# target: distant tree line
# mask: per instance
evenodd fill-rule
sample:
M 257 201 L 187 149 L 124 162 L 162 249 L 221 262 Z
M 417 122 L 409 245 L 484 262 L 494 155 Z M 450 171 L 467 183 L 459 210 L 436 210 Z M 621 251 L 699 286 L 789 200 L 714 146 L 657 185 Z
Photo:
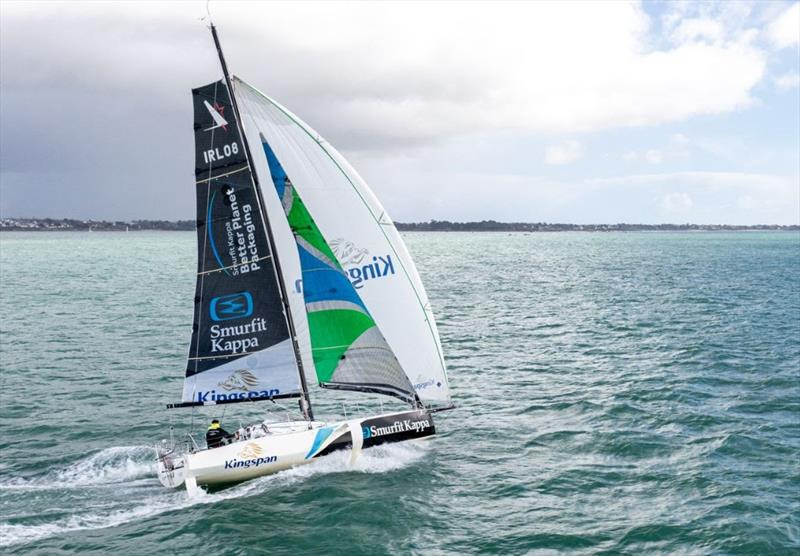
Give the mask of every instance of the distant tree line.
M 42 218 L 5 218 L 0 220 L 0 230 L 5 231 L 142 231 L 146 230 L 179 231 L 196 230 L 196 220 L 181 220 L 177 221 L 159 220 L 144 220 L 122 221 L 63 219 Z
M 443 220 L 432 220 L 428 222 L 412 223 L 395 222 L 396 227 L 401 231 L 483 232 L 549 232 L 572 231 L 601 232 L 624 231 L 708 231 L 777 230 L 796 231 L 800 230 L 800 225 L 709 225 L 687 224 L 584 224 L 499 222 L 492 220 L 485 220 L 478 222 L 454 222 Z M 196 229 L 196 220 L 144 220 L 122 221 L 33 218 L 0 218 L 0 231 L 142 231 L 149 230 L 172 231 L 192 231 Z
M 499 222 L 492 220 L 485 220 L 478 222 L 457 222 L 432 220 L 428 222 L 412 223 L 394 222 L 399 231 L 457 231 L 472 232 L 476 231 L 489 232 L 539 232 L 562 231 L 587 231 L 598 232 L 621 231 L 698 231 L 727 230 L 731 231 L 742 230 L 800 230 L 800 225 L 710 225 L 688 224 L 629 224 L 625 223 L 609 224 L 582 224 L 503 222 Z

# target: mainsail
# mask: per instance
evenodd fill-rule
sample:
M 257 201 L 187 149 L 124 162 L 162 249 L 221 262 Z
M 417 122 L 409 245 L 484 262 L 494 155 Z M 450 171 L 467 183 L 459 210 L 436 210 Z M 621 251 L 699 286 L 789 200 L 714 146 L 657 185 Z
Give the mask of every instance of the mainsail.
M 258 189 L 253 177 L 226 84 L 220 81 L 193 90 L 196 155 L 198 266 L 193 329 L 182 399 L 189 403 L 213 403 L 301 395 L 302 389 L 296 354 L 292 342 L 266 226 L 266 215 L 262 212 Z
M 305 313 L 306 320 L 294 319 L 299 336 L 308 336 L 302 356 L 313 360 L 318 380 L 324 386 L 383 392 L 407 399 L 415 397 L 428 406 L 447 404 L 450 398 L 441 346 L 430 305 L 416 269 L 405 246 L 390 218 L 370 189 L 344 158 L 312 129 L 285 108 L 236 77 L 232 84 L 249 144 L 253 147 L 253 167 L 258 175 L 272 178 L 260 180 L 264 191 L 264 205 L 280 252 L 290 243 L 301 265 L 282 267 L 284 284 L 302 294 L 289 296 L 293 314 Z M 270 181 L 274 186 L 274 195 L 267 194 Z

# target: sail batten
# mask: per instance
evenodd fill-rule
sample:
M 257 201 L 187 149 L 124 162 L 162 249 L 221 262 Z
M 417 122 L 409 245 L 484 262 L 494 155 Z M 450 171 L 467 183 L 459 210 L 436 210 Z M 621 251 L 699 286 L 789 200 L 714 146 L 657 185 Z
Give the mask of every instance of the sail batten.
M 215 176 L 203 178 L 196 181 L 196 184 L 204 184 L 212 180 L 221 178 L 225 177 L 241 172 L 250 170 L 249 164 L 245 164 L 245 165 L 238 169 L 219 174 Z

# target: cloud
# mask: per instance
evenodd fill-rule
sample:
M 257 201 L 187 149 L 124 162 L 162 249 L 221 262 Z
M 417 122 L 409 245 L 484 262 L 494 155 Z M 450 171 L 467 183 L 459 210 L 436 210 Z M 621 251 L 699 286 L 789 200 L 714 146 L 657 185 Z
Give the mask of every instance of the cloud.
M 800 176 L 729 172 L 694 171 L 690 172 L 669 172 L 586 179 L 582 185 L 586 199 L 598 199 L 607 197 L 624 198 L 627 203 L 618 221 L 632 221 L 637 220 L 658 221 L 658 214 L 663 222 L 675 222 L 678 215 L 691 216 L 692 222 L 730 224 L 741 223 L 754 224 L 763 223 L 800 224 Z M 581 206 L 581 198 L 577 197 L 572 206 Z
M 776 86 L 779 90 L 784 91 L 796 88 L 800 85 L 800 74 L 796 73 L 789 73 L 776 77 L 774 80 Z
M 642 159 L 650 164 L 657 165 L 666 162 L 686 158 L 690 156 L 690 148 L 693 143 L 688 137 L 680 133 L 675 133 L 670 136 L 668 143 L 657 148 L 651 148 L 641 153 L 634 151 L 628 151 L 622 155 L 622 159 L 627 162 L 634 162 Z
M 705 42 L 713 44 L 718 43 L 723 39 L 725 31 L 722 22 L 706 18 L 693 18 L 680 21 L 676 28 L 671 32 L 670 37 L 673 41 L 680 44 L 698 42 Z
M 672 31 L 682 42 L 654 48 L 653 21 L 637 3 L 463 3 L 456 9 L 448 3 L 272 3 L 226 2 L 211 6 L 233 71 L 275 96 L 341 146 L 360 149 L 403 148 L 455 136 L 500 130 L 558 134 L 652 125 L 740 109 L 753 103 L 752 91 L 765 72 L 765 54 L 742 35 L 730 36 L 712 21 L 690 21 Z M 153 103 L 174 103 L 180 91 L 216 76 L 213 48 L 197 17 L 205 14 L 205 2 L 165 4 L 142 3 L 14 5 L 4 7 L 3 27 L 4 57 L 4 87 L 10 92 L 53 87 L 85 87 L 107 94 L 134 95 L 147 90 Z
M 494 161 L 486 167 L 472 163 L 492 158 L 486 147 L 471 152 L 467 162 L 452 158 L 456 150 L 445 148 L 431 150 L 417 157 L 398 155 L 387 157 L 380 161 L 365 152 L 353 161 L 397 221 L 439 219 L 462 220 L 551 221 L 582 223 L 613 222 L 640 222 L 649 223 L 682 222 L 736 224 L 800 224 L 800 177 L 758 173 L 702 171 L 684 172 L 659 172 L 586 178 L 577 176 L 563 167 L 536 166 L 530 174 L 518 165 L 515 173 L 506 165 L 503 173 L 497 172 Z M 587 173 L 595 174 L 604 170 L 593 165 Z M 746 195 L 752 199 L 748 206 L 739 200 Z
M 544 163 L 550 165 L 562 165 L 571 163 L 582 157 L 583 153 L 583 148 L 579 142 L 571 140 L 559 145 L 548 146 L 545 150 Z
M 645 159 L 648 163 L 653 164 L 659 164 L 663 162 L 664 158 L 664 154 L 660 150 L 654 149 L 649 149 L 645 154 Z
M 621 177 L 619 182 L 586 182 L 580 163 L 553 168 L 548 165 L 579 160 L 594 144 L 626 137 L 627 131 L 599 135 L 607 129 L 648 127 L 758 106 L 769 56 L 786 56 L 769 50 L 765 30 L 778 13 L 765 17 L 758 3 L 669 3 L 669 17 L 657 18 L 647 12 L 661 10 L 631 2 L 446 3 L 283 3 L 211 2 L 231 70 L 284 103 L 353 159 L 397 219 L 440 218 L 559 219 L 563 221 L 643 221 L 659 213 L 664 195 L 684 192 L 691 195 L 693 215 L 720 222 L 719 214 L 778 221 L 790 219 L 791 187 L 758 188 L 755 178 L 746 178 L 735 194 L 752 197 L 757 212 L 743 214 L 727 192 L 719 195 L 734 209 L 714 213 L 715 200 L 697 194 L 715 187 L 712 175 L 665 175 L 669 178 Z M 216 53 L 200 17 L 205 16 L 206 1 L 191 2 L 0 3 L 0 209 L 4 214 L 129 218 L 189 218 L 194 210 L 191 88 L 221 78 Z M 642 132 L 621 150 L 630 161 L 661 160 L 662 167 L 701 148 L 692 126 L 692 138 L 655 138 Z M 565 181 L 538 176 L 506 176 L 502 171 L 531 169 L 530 152 L 543 153 L 548 170 Z M 486 144 L 514 145 L 487 162 L 474 153 Z M 719 178 L 719 191 L 730 191 L 734 172 Z M 637 188 L 648 191 L 635 199 L 625 197 Z
M 694 204 L 689 194 L 682 192 L 677 193 L 671 193 L 664 196 L 661 203 L 663 210 L 670 213 L 685 213 L 691 210 Z
M 789 191 L 796 188 L 800 193 L 800 176 L 789 176 L 736 172 L 688 171 L 686 172 L 671 172 L 648 174 L 639 174 L 589 179 L 586 183 L 598 184 L 638 185 L 660 183 L 684 183 L 718 188 L 751 186 L 765 189 Z
M 778 48 L 786 48 L 800 43 L 800 2 L 797 2 L 785 10 L 771 23 L 767 29 L 767 35 L 769 40 Z
M 634 190 L 650 191 L 660 196 L 659 209 L 666 211 L 691 210 L 693 218 L 706 223 L 767 223 L 800 224 L 800 176 L 790 176 L 736 172 L 689 171 L 631 175 L 589 179 L 584 183 L 590 188 L 627 188 L 628 194 L 623 194 L 618 190 L 616 194 L 631 198 Z

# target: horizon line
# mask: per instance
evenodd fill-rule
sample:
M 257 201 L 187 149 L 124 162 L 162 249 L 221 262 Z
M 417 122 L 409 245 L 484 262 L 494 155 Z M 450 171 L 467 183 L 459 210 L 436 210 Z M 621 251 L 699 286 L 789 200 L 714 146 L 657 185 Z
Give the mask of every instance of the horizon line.
M 430 219 L 426 221 L 392 221 L 398 228 L 429 227 L 489 227 L 493 226 L 506 227 L 516 226 L 521 227 L 618 227 L 641 227 L 645 228 L 670 227 L 757 228 L 771 227 L 776 228 L 800 228 L 800 222 L 791 224 L 764 223 L 746 224 L 699 223 L 689 222 L 678 223 L 674 222 L 649 223 L 613 222 L 574 223 L 570 222 L 527 221 L 506 221 L 490 219 L 478 220 L 446 220 Z M 121 220 L 113 219 L 58 217 L 14 217 L 0 216 L 0 229 L 13 227 L 12 222 L 23 223 L 45 222 L 76 223 L 87 225 L 97 224 L 102 225 L 149 225 L 161 223 L 184 227 L 191 225 L 193 230 L 197 219 L 172 219 L 142 218 Z

